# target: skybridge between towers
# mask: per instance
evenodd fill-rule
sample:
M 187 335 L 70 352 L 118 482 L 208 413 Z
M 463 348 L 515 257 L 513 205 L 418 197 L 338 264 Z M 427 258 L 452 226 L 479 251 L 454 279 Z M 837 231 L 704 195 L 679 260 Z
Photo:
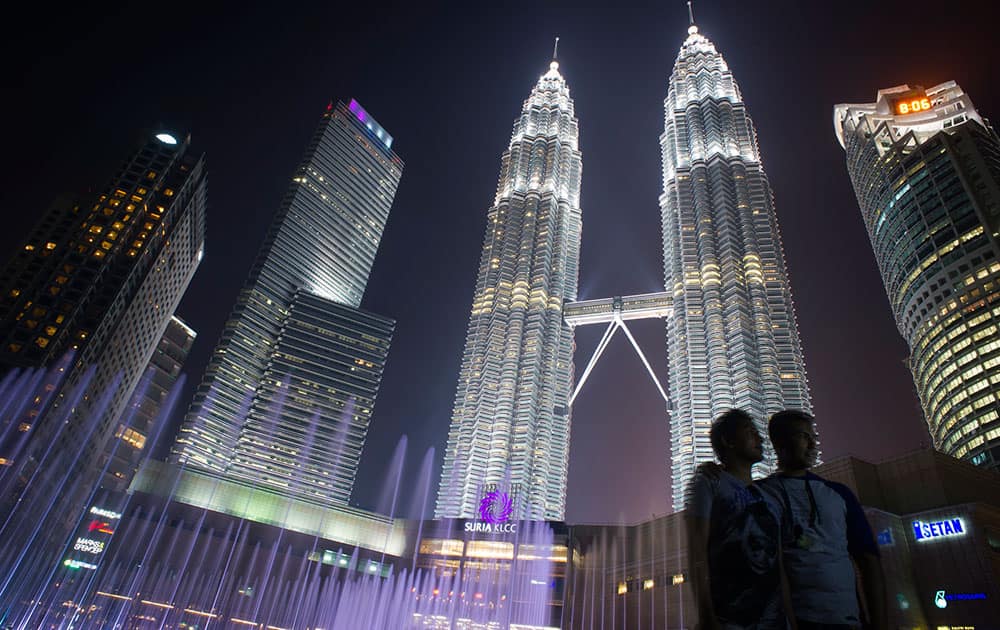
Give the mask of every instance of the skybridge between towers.
M 637 342 L 625 322 L 640 319 L 664 319 L 672 314 L 672 295 L 666 292 L 659 292 L 635 295 L 615 297 L 569 303 L 564 306 L 564 321 L 573 328 L 581 325 L 608 324 L 606 330 L 578 382 L 569 400 L 569 405 L 573 403 L 600 357 L 618 330 L 622 330 L 635 350 L 648 372 L 661 396 L 669 408 L 669 399 L 666 393 Z

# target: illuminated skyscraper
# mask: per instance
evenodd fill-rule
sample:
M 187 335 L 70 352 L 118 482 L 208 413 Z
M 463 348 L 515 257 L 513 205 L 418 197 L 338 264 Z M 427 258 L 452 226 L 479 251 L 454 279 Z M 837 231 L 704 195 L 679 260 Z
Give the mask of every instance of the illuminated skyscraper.
M 348 503 L 395 322 L 358 309 L 404 165 L 391 149 L 392 138 L 356 101 L 328 106 L 300 164 L 218 343 L 174 447 L 175 458 L 193 468 L 278 491 L 287 496 L 325 503 Z
M 564 513 L 570 431 L 569 399 L 573 377 L 573 332 L 562 318 L 562 304 L 576 299 L 581 228 L 580 191 L 582 162 L 578 146 L 578 125 L 567 85 L 555 60 L 534 87 L 515 123 L 508 149 L 503 153 L 497 191 L 488 218 L 435 512 L 438 517 L 470 517 L 477 513 L 482 487 L 510 483 L 516 494 L 514 518 L 562 519 Z
M 990 468 L 1000 468 L 1000 253 L 997 238 L 1000 227 L 1000 139 L 960 87 L 951 81 L 926 89 L 904 85 L 878 91 L 875 103 L 837 105 L 834 109 L 834 126 L 839 142 L 846 152 L 847 165 L 897 326 L 910 350 L 909 365 L 936 449 Z
M 20 420 L 16 431 L 1 426 L 0 459 L 26 480 L 46 456 L 50 463 L 62 456 L 60 448 L 48 450 L 52 444 L 80 454 L 81 468 L 95 475 L 105 468 L 117 423 L 203 256 L 208 181 L 204 156 L 190 152 L 190 139 L 150 133 L 105 188 L 91 198 L 57 202 L 45 215 L 11 261 L 0 281 L 0 365 L 15 367 L 51 367 L 73 352 L 64 372 L 52 371 L 49 376 L 63 376 L 48 383 L 49 398 L 38 397 Z M 81 387 L 79 401 L 70 403 L 76 387 Z M 51 420 L 64 412 L 65 420 Z
M 784 407 L 811 411 L 807 380 L 772 193 L 761 162 L 754 127 L 728 65 L 712 43 L 692 24 L 676 59 L 665 102 L 665 128 L 660 140 L 663 169 L 663 192 L 660 198 L 664 251 L 665 289 L 673 294 L 673 314 L 667 318 L 673 505 L 682 508 L 685 490 L 697 463 L 713 459 L 708 430 L 713 419 L 728 408 L 743 408 L 759 421 L 762 433 L 768 416 Z M 758 474 L 773 467 L 774 458 L 768 447 Z

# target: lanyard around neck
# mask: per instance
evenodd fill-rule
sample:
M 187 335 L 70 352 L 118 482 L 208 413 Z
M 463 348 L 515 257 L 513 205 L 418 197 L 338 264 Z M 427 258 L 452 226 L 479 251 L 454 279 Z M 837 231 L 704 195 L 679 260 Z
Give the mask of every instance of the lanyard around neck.
M 806 491 L 810 505 L 809 526 L 814 529 L 817 523 L 822 521 L 819 513 L 817 504 L 808 476 L 804 480 Z M 779 484 L 788 515 L 789 520 L 794 524 L 794 516 L 792 512 L 790 498 L 786 489 L 783 477 L 779 477 Z

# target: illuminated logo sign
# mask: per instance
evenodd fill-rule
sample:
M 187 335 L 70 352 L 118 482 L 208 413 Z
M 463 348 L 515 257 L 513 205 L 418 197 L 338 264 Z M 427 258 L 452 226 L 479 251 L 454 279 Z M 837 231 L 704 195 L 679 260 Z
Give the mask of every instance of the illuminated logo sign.
M 878 545 L 892 545 L 893 542 L 891 530 L 887 528 L 877 533 L 877 541 Z
M 63 564 L 67 567 L 71 569 L 82 569 L 94 570 L 98 568 L 95 564 L 85 562 L 71 559 L 66 559 Z
M 489 524 L 500 524 L 508 521 L 513 511 L 513 503 L 510 497 L 507 493 L 499 491 L 491 491 L 486 494 L 480 502 L 479 512 L 481 520 Z
M 113 520 L 117 520 L 121 518 L 122 514 L 114 511 L 103 509 L 95 506 L 90 508 L 90 513 L 98 516 Z
M 466 532 L 505 533 L 516 533 L 516 523 L 509 522 L 513 511 L 513 501 L 508 493 L 497 490 L 486 492 L 479 505 L 479 512 L 480 520 L 476 522 L 467 522 L 464 527 Z
M 985 592 L 973 593 L 948 593 L 944 590 L 938 590 L 935 594 L 934 602 L 937 607 L 942 609 L 947 607 L 949 602 L 956 601 L 986 600 L 987 596 Z
M 95 531 L 106 534 L 113 535 L 114 531 L 111 527 L 109 522 L 95 519 L 91 521 L 88 527 L 88 532 L 92 533 Z
M 105 545 L 106 544 L 102 541 L 81 537 L 76 540 L 73 549 L 77 551 L 81 551 L 92 554 L 97 555 L 103 552 Z
M 953 518 L 940 521 L 931 522 L 915 521 L 912 524 L 916 540 L 921 541 L 937 538 L 947 537 L 964 536 L 966 532 L 963 519 L 959 518 Z

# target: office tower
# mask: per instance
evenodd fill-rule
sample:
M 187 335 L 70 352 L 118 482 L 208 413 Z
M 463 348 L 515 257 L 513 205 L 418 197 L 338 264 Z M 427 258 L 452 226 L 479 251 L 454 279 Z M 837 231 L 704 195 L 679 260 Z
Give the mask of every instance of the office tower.
M 176 461 L 230 479 L 276 490 L 286 496 L 327 503 L 348 503 L 395 322 L 358 309 L 404 165 L 391 149 L 392 137 L 355 101 L 328 106 L 297 170 L 216 347 L 174 447 Z
M 159 432 L 156 423 L 167 419 L 160 416 L 170 411 L 165 407 L 172 391 L 179 381 L 184 364 L 196 338 L 196 332 L 178 317 L 172 316 L 151 357 L 129 404 L 119 419 L 114 435 L 121 441 L 113 451 L 111 463 L 105 473 L 103 487 L 123 491 L 135 473 L 143 456 L 150 451 L 152 438 Z
M 37 397 L 19 421 L 18 432 L 3 431 L 2 457 L 26 480 L 38 465 L 44 451 L 53 459 L 60 450 L 48 451 L 50 443 L 84 453 L 80 458 L 88 472 L 96 475 L 106 466 L 115 426 L 203 256 L 207 186 L 204 156 L 190 151 L 190 138 L 179 139 L 167 133 L 150 134 L 104 189 L 91 198 L 57 201 L 44 216 L 6 268 L 0 289 L 0 365 L 23 368 L 50 367 L 63 360 L 64 371 L 52 370 L 49 375 L 56 376 L 43 388 L 49 397 Z M 62 408 L 79 385 L 83 388 L 80 400 L 69 410 Z M 52 420 L 63 412 L 70 413 L 65 423 Z
M 712 43 L 692 24 L 676 59 L 665 102 L 665 127 L 660 139 L 663 168 L 663 192 L 660 198 L 664 252 L 665 289 L 673 294 L 673 313 L 667 319 L 673 507 L 681 510 L 685 491 L 696 464 L 714 458 L 709 438 L 711 420 L 729 408 L 742 408 L 759 422 L 762 433 L 769 415 L 785 407 L 811 411 L 808 386 L 772 193 L 761 161 L 754 127 L 729 66 Z M 768 446 L 758 475 L 774 466 L 774 457 Z
M 478 513 L 482 488 L 507 484 L 516 495 L 513 518 L 561 519 L 564 511 L 568 463 L 573 342 L 572 330 L 562 319 L 562 304 L 576 299 L 581 228 L 580 189 L 582 164 L 578 144 L 578 125 L 567 85 L 555 60 L 531 91 L 515 124 L 508 149 L 503 153 L 496 196 L 487 216 L 487 224 L 435 512 L 438 517 L 470 517 Z
M 848 169 L 898 329 L 910 349 L 909 365 L 931 435 L 938 450 L 989 468 L 1000 468 L 1000 336 L 1000 265 L 997 234 L 1000 223 L 1000 138 L 974 107 L 968 95 L 953 80 L 927 89 L 906 85 L 880 90 L 874 103 L 837 105 L 834 109 L 835 134 L 846 153 Z

